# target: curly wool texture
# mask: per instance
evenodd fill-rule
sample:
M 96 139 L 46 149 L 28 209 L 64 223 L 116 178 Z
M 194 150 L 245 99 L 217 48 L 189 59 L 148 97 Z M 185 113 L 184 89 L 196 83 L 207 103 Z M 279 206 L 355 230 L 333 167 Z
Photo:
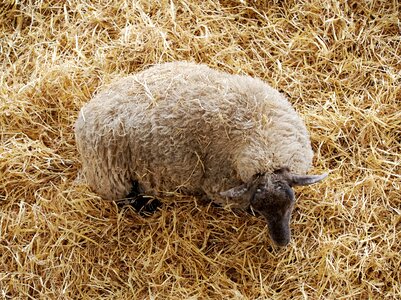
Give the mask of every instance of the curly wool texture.
M 98 94 L 82 108 L 75 126 L 76 141 L 82 160 L 83 173 L 90 187 L 102 197 L 111 200 L 123 199 L 130 191 L 134 180 L 138 181 L 143 193 L 156 196 L 179 191 L 186 194 L 205 194 L 215 202 L 245 207 L 246 203 L 227 203 L 219 193 L 250 180 L 254 174 L 272 172 L 286 166 L 294 173 L 303 174 L 310 169 L 313 156 L 309 136 L 304 123 L 284 96 L 260 80 L 249 76 L 233 75 L 214 70 L 206 66 L 187 62 L 174 62 L 156 65 L 136 74 L 117 81 Z

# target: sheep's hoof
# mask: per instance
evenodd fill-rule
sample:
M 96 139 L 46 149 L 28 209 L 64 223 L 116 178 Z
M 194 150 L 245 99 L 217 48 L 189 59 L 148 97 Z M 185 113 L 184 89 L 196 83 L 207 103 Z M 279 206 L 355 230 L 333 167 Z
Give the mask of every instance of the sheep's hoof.
M 142 195 L 141 193 L 141 189 L 137 181 L 133 181 L 131 190 L 129 194 L 125 198 L 118 201 L 117 203 L 119 207 L 123 207 L 128 205 L 133 207 L 141 216 L 149 216 L 156 212 L 158 208 L 162 206 L 162 202 L 155 198 Z
M 138 195 L 134 197 L 128 197 L 117 202 L 117 203 L 119 207 L 123 207 L 128 205 L 133 207 L 141 216 L 149 216 L 156 212 L 158 208 L 162 206 L 162 204 L 158 199 L 146 197 L 141 195 Z
M 132 181 L 132 188 L 130 192 L 125 199 L 120 200 L 117 204 L 121 207 L 127 206 L 127 205 L 131 206 L 142 216 L 149 216 L 153 214 L 162 204 L 158 199 L 150 197 L 145 196 L 141 194 L 141 190 L 137 181 Z

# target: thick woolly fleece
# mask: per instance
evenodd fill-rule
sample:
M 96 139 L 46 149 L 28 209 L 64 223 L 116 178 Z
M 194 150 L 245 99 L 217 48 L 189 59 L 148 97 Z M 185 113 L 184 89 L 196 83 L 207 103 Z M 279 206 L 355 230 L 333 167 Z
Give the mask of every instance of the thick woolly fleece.
M 219 193 L 249 181 L 257 173 L 271 173 L 286 166 L 294 173 L 305 174 L 311 166 L 313 154 L 308 133 L 304 123 L 284 96 L 260 80 L 248 76 L 232 75 L 211 69 L 207 66 L 186 62 L 172 62 L 153 66 L 141 72 L 115 82 L 99 93 L 81 109 L 75 128 L 76 141 L 82 160 L 82 171 L 90 187 L 102 197 L 111 200 L 123 198 L 128 194 L 134 181 L 138 181 L 141 191 L 145 194 L 157 196 L 178 192 L 206 196 L 217 203 L 243 207 L 246 203 L 229 203 L 236 200 L 223 198 Z

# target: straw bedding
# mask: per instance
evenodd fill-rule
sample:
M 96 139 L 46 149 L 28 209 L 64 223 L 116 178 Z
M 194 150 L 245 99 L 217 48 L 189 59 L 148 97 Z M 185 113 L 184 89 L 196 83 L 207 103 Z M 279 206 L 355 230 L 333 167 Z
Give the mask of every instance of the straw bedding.
M 192 1 L 32 1 L 2 2 L 0 11 L 0 298 L 5 299 L 264 299 L 399 299 L 401 295 L 401 169 L 401 5 L 396 1 Z M 318 185 L 295 189 L 298 199 L 292 221 L 293 240 L 287 248 L 273 248 L 263 219 L 240 212 L 235 213 L 178 195 L 163 199 L 164 208 L 148 218 L 141 216 L 129 208 L 120 209 L 115 203 L 104 201 L 90 191 L 86 185 L 75 182 L 80 166 L 73 134 L 73 126 L 79 110 L 101 86 L 115 79 L 143 69 L 149 64 L 177 60 L 193 60 L 230 73 L 257 76 L 287 95 L 310 129 L 315 154 L 315 173 L 330 171 L 330 177 Z

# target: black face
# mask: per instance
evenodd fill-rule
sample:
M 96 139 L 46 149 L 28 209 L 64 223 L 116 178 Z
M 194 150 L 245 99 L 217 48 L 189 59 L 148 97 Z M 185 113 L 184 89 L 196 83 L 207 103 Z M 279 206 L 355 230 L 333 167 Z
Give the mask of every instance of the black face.
M 250 202 L 253 209 L 255 210 L 264 216 L 268 224 L 269 232 L 272 239 L 277 245 L 284 246 L 288 244 L 291 236 L 290 231 L 290 219 L 292 210 L 295 200 L 294 193 L 288 183 L 277 178 L 269 178 L 268 180 L 263 179 L 257 184 Z
M 255 174 L 250 181 L 229 189 L 220 193 L 221 196 L 233 199 L 234 203 L 240 199 L 242 203 L 250 203 L 251 208 L 263 215 L 267 221 L 270 235 L 273 241 L 280 246 L 284 246 L 289 243 L 291 234 L 289 225 L 292 211 L 295 199 L 291 186 L 301 186 L 313 184 L 322 180 L 327 176 L 327 174 L 317 175 L 303 175 L 291 174 L 289 168 L 285 167 L 275 171 L 271 174 L 266 173 L 262 174 Z

